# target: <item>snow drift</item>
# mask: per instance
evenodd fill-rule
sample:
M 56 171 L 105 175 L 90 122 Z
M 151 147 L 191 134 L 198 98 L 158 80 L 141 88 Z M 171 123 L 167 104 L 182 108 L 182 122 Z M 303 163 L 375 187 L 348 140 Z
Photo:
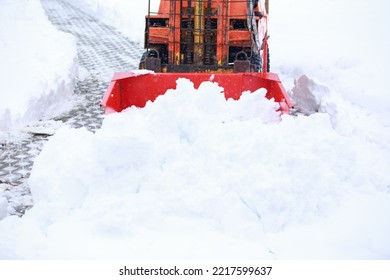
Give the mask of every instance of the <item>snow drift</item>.
M 0 111 L 0 139 L 6 136 L 1 134 L 11 130 L 16 130 L 27 123 L 49 118 L 57 115 L 68 107 L 74 89 L 77 63 L 76 44 L 74 38 L 70 35 L 59 31 L 48 21 L 38 0 L 27 1 L 19 0 L 4 0 L 0 12 L 1 23 L 0 28 L 0 90 L 1 94 Z
M 34 199 L 34 207 L 21 219 L 9 217 L 0 224 L 0 238 L 1 258 L 226 258 L 389 258 L 390 246 L 386 236 L 390 231 L 390 221 L 380 214 L 390 210 L 390 200 L 387 187 L 390 177 L 384 170 L 390 165 L 390 157 L 371 143 L 343 136 L 333 129 L 329 114 L 325 113 L 302 117 L 283 116 L 283 122 L 275 110 L 277 105 L 264 97 L 264 92 L 247 93 L 238 101 L 225 101 L 219 86 L 210 82 L 204 84 L 196 91 L 188 80 L 179 80 L 177 89 L 169 92 L 144 108 L 130 108 L 122 113 L 108 115 L 104 121 L 102 128 L 94 134 L 83 129 L 63 128 L 47 143 L 35 162 L 29 183 Z M 365 230 L 356 220 L 355 214 L 371 227 Z M 314 236 L 313 241 L 307 240 L 309 233 Z M 26 232 L 35 238 L 26 238 Z

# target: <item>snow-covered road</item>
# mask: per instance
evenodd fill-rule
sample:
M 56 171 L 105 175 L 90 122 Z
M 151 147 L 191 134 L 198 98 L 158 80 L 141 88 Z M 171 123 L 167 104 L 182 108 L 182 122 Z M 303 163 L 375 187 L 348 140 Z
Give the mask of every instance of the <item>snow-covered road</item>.
M 84 127 L 91 131 L 96 131 L 101 125 L 103 114 L 99 104 L 108 83 L 114 72 L 128 70 L 137 67 L 141 55 L 143 51 L 141 45 L 131 41 L 113 28 L 105 24 L 79 8 L 64 0 L 40 0 L 50 21 L 61 31 L 72 34 L 76 38 L 79 69 L 77 82 L 75 90 L 76 99 L 71 110 L 60 115 L 49 121 L 30 124 L 29 131 L 36 131 L 44 126 L 49 133 L 58 126 L 66 124 L 76 128 Z M 31 134 L 27 132 L 7 139 L 0 145 L 0 187 L 12 208 L 9 213 L 21 215 L 28 208 L 32 206 L 32 201 L 29 189 L 25 184 L 26 180 L 29 176 L 35 158 L 40 152 L 44 144 L 48 139 L 48 135 Z M 42 106 L 46 105 L 42 102 Z

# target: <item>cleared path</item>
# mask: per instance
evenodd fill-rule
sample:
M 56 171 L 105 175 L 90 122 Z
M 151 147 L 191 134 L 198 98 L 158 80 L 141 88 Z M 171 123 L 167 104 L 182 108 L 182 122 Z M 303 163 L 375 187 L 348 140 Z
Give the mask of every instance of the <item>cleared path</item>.
M 77 82 L 75 96 L 78 101 L 72 110 L 55 118 L 55 120 L 60 120 L 69 125 L 76 128 L 84 127 L 93 132 L 100 128 L 104 114 L 100 106 L 100 101 L 114 72 L 136 69 L 140 58 L 143 52 L 142 46 L 129 40 L 113 28 L 101 22 L 65 0 L 40 0 L 51 22 L 60 30 L 72 34 L 77 40 L 77 46 L 79 63 L 82 79 Z M 40 153 L 44 144 L 50 136 L 26 134 L 23 140 L 6 142 L 0 146 L 0 189 L 5 195 L 13 209 L 10 214 L 22 215 L 33 203 L 28 186 L 27 178 L 29 177 L 35 157 Z

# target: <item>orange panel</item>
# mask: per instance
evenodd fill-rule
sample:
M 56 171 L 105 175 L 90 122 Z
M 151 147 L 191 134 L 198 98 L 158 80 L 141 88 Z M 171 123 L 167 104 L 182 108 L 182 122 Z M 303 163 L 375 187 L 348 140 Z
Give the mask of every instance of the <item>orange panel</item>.
M 232 30 L 228 32 L 228 43 L 229 45 L 240 46 L 250 46 L 250 34 L 248 31 L 244 30 Z
M 150 27 L 149 32 L 149 42 L 155 44 L 167 44 L 169 39 L 169 35 L 170 31 L 169 28 L 165 27 Z

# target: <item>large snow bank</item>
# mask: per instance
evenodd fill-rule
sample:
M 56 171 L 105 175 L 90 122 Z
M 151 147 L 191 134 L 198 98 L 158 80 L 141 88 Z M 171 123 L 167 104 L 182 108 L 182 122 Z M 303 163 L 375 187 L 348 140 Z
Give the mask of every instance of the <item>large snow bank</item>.
M 270 2 L 270 36 L 271 70 L 280 74 L 284 84 L 289 90 L 293 85 L 294 79 L 303 74 L 309 75 L 332 87 L 338 93 L 355 104 L 368 109 L 379 114 L 382 119 L 389 119 L 385 116 L 390 110 L 390 98 L 388 82 L 390 59 L 390 33 L 387 29 L 389 22 L 388 12 L 390 8 L 390 2 L 386 0 L 374 0 L 370 1 L 360 0 L 295 1 L 291 0 L 280 0 Z
M 70 35 L 58 31 L 48 20 L 38 0 L 5 0 L 1 2 L 0 17 L 0 92 L 1 96 L 0 109 L 0 132 L 8 131 L 25 123 L 51 117 L 60 113 L 66 107 L 73 93 L 76 69 L 76 47 L 74 38 Z
M 104 121 L 102 128 L 94 134 L 83 129 L 63 128 L 48 142 L 36 160 L 29 182 L 35 202 L 34 208 L 22 218 L 8 217 L 0 225 L 0 258 L 288 258 L 390 258 L 390 221 L 385 213 L 390 212 L 390 198 L 387 187 L 390 181 L 390 176 L 386 170 L 390 165 L 390 152 L 368 142 L 340 135 L 333 129 L 329 114 L 325 113 L 302 117 L 283 116 L 283 122 L 275 110 L 278 105 L 264 98 L 264 91 L 244 95 L 240 101 L 225 101 L 218 86 L 208 82 L 195 91 L 187 80 L 178 80 L 178 89 L 170 91 L 142 109 L 130 108 L 125 112 L 108 116 Z

